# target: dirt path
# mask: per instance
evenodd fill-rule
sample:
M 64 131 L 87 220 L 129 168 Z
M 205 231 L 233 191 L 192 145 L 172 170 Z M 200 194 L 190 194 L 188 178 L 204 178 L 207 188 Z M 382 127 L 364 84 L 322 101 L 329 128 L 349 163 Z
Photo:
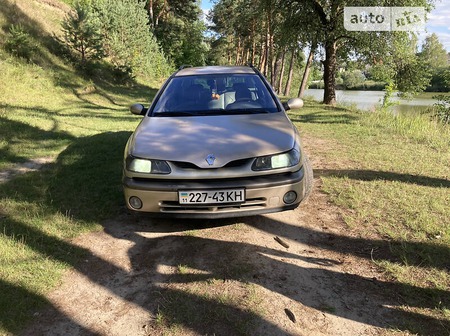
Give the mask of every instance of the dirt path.
M 339 214 L 339 209 L 330 203 L 326 194 L 322 193 L 320 177 L 316 177 L 314 190 L 310 199 L 296 210 L 272 215 L 217 221 L 170 221 L 131 216 L 125 213 L 118 218 L 105 222 L 103 231 L 78 237 L 73 243 L 88 250 L 90 254 L 78 268 L 68 273 L 61 286 L 48 295 L 52 307 L 42 312 L 36 312 L 35 322 L 25 331 L 23 335 L 235 335 L 239 334 L 260 335 L 379 335 L 389 333 L 388 328 L 401 328 L 401 316 L 395 285 L 383 280 L 371 260 L 375 248 L 374 241 L 367 241 L 354 236 L 346 227 Z M 329 168 L 320 159 L 320 150 L 325 144 L 306 139 L 313 167 L 317 169 Z

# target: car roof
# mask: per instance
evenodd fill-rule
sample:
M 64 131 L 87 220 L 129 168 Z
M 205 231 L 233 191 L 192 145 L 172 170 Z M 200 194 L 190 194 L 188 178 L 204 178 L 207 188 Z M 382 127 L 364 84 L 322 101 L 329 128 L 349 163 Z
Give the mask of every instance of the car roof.
M 225 74 L 254 74 L 256 73 L 254 69 L 250 67 L 246 66 L 204 66 L 202 67 L 187 67 L 180 70 L 174 75 L 175 77 L 186 76 L 198 75 Z

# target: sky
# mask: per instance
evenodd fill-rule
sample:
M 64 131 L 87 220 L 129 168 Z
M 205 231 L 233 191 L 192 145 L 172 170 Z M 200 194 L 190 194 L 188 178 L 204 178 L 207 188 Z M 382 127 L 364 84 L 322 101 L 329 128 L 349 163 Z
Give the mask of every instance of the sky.
M 439 41 L 443 44 L 445 49 L 450 53 L 450 0 L 436 0 L 435 8 L 431 12 L 428 16 L 428 20 L 426 26 L 426 31 L 419 34 L 419 40 L 423 41 L 424 38 L 432 33 L 436 33 L 439 37 Z M 213 6 L 211 0 L 201 0 L 201 7 L 206 14 Z
M 426 30 L 428 34 L 435 33 L 438 35 L 440 41 L 444 46 L 449 53 L 450 51 L 450 0 L 441 0 L 436 3 L 435 9 L 430 12 L 426 26 Z

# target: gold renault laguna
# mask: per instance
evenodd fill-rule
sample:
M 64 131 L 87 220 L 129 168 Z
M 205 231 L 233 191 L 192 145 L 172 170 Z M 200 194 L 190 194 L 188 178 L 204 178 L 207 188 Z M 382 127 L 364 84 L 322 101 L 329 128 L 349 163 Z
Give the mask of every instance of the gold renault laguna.
M 282 104 L 262 74 L 255 67 L 237 66 L 233 67 L 219 66 L 202 67 L 182 67 L 169 78 L 161 88 L 149 108 L 137 103 L 129 108 L 133 114 L 143 115 L 143 119 L 127 142 L 124 155 L 123 182 L 124 193 L 127 206 L 130 210 L 183 218 L 218 218 L 254 215 L 295 209 L 309 193 L 312 185 L 312 169 L 301 148 L 299 133 L 286 114 L 285 110 L 302 107 L 302 99 L 294 98 Z

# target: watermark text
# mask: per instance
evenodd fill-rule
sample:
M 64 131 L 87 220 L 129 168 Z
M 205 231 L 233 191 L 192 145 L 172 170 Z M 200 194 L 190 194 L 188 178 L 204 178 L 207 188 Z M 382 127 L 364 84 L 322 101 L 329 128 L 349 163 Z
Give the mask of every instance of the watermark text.
M 353 31 L 423 31 L 425 28 L 425 22 L 426 20 L 424 7 L 344 7 L 344 26 L 346 30 Z

